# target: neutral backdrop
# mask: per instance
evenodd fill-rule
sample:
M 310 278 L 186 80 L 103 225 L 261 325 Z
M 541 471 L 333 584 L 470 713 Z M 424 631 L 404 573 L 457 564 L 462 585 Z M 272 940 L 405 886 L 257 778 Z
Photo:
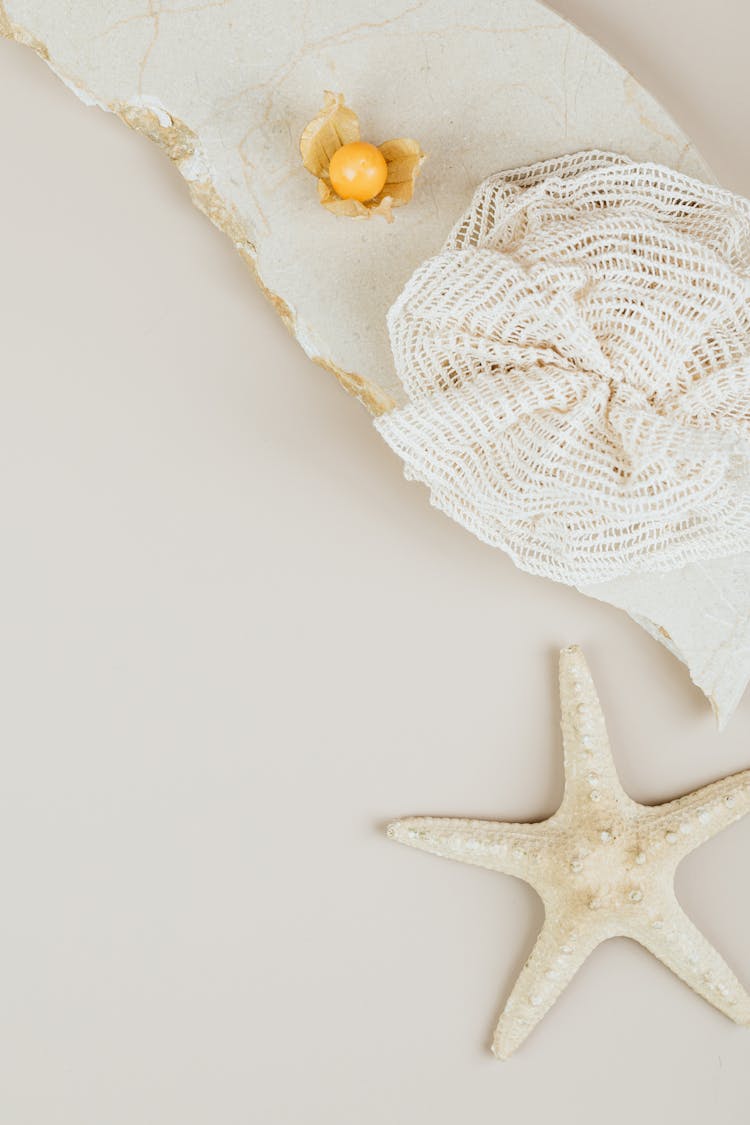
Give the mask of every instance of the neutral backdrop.
M 554 662 L 559 646 L 582 643 L 602 694 L 621 778 L 637 800 L 661 801 L 750 763 L 750 699 L 722 736 L 684 669 L 621 613 L 523 573 L 428 507 L 425 491 L 407 483 L 361 407 L 302 356 L 225 240 L 191 207 L 185 186 L 160 153 L 113 118 L 82 106 L 29 50 L 0 42 L 0 684 L 0 1120 L 5 1125 L 407 1125 L 484 1121 L 667 1122 L 747 1125 L 750 1094 L 750 1036 L 711 1009 L 636 945 L 620 940 L 601 947 L 519 1054 L 502 1065 L 486 1049 L 497 1014 L 541 922 L 541 905 L 525 884 L 395 847 L 381 833 L 389 816 L 421 812 L 536 819 L 553 812 L 562 790 Z M 750 7 L 744 0 L 560 0 L 554 6 L 603 43 L 664 101 L 728 187 L 750 194 L 747 62 Z M 677 890 L 690 913 L 750 985 L 750 817 L 695 853 L 681 868 Z

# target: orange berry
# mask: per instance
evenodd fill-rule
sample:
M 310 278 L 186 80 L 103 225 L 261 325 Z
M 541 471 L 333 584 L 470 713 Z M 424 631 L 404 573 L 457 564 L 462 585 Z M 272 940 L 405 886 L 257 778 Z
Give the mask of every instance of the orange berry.
M 384 156 L 376 146 L 366 142 L 353 142 L 342 146 L 332 155 L 329 166 L 329 175 L 332 188 L 340 198 L 369 202 L 382 190 L 387 178 L 387 166 Z

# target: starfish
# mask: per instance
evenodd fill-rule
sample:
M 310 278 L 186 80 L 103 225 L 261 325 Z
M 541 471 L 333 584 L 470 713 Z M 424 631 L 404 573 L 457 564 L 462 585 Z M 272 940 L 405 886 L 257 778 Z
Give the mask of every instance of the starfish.
M 622 935 L 640 943 L 700 995 L 739 1024 L 750 1026 L 750 997 L 728 966 L 681 909 L 673 889 L 676 865 L 692 850 L 750 811 L 750 769 L 717 781 L 669 803 L 644 807 L 627 796 L 617 777 L 599 701 L 582 650 L 571 646 L 560 654 L 560 687 L 565 784 L 562 805 L 552 817 L 539 823 L 515 823 L 444 817 L 412 817 L 395 821 L 386 828 L 389 838 L 423 850 L 518 877 L 531 885 L 541 897 L 546 911 L 543 927 L 500 1016 L 491 1048 L 496 1057 L 506 1059 L 516 1050 L 551 1007 L 591 952 L 604 940 Z

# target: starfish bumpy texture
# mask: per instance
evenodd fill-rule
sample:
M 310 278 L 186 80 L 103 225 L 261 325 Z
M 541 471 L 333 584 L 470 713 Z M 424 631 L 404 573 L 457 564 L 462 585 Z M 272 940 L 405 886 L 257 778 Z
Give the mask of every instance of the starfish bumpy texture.
M 595 947 L 611 937 L 626 936 L 640 943 L 698 993 L 740 1025 L 750 1025 L 750 997 L 718 953 L 688 918 L 677 901 L 673 884 L 676 866 L 689 852 L 750 811 L 750 769 L 716 782 L 671 802 L 651 807 L 634 802 L 623 790 L 616 775 L 600 704 L 582 652 L 575 646 L 560 653 L 560 686 L 565 783 L 563 802 L 555 815 L 540 823 L 513 823 L 442 817 L 413 817 L 392 822 L 387 829 L 390 838 L 432 853 L 513 875 L 529 883 L 542 898 L 546 914 L 542 930 L 505 1006 L 495 1032 L 492 1049 L 497 1058 L 508 1058 L 541 1020 Z

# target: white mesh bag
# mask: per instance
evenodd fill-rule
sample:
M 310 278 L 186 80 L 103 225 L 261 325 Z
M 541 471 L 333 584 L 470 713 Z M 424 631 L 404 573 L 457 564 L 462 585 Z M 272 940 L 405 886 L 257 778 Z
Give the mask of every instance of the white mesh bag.
M 406 475 L 430 486 L 432 502 L 487 543 L 502 548 L 525 570 L 581 586 L 637 571 L 669 571 L 692 561 L 729 555 L 750 549 L 750 202 L 663 167 L 600 152 L 585 152 L 491 177 L 481 185 L 441 252 L 417 269 L 388 315 L 395 365 L 409 402 L 376 420 L 377 429 L 405 463 Z

